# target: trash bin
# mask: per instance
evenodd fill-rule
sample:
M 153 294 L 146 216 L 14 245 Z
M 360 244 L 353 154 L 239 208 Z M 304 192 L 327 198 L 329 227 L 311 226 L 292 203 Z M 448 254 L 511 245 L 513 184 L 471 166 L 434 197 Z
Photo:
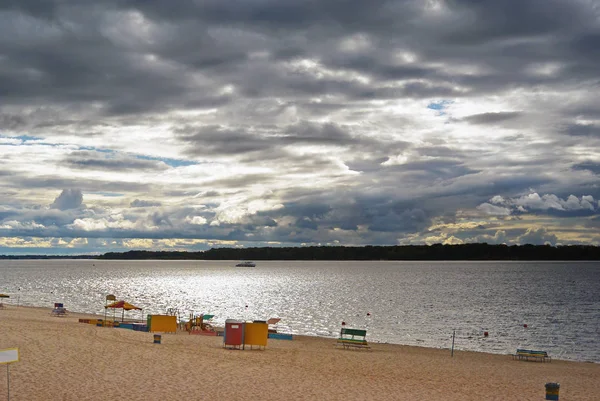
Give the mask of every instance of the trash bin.
M 559 400 L 559 394 L 560 384 L 558 383 L 547 383 L 545 384 L 546 392 L 546 400 Z
M 157 334 L 155 334 L 154 337 L 154 344 L 161 344 L 161 335 Z

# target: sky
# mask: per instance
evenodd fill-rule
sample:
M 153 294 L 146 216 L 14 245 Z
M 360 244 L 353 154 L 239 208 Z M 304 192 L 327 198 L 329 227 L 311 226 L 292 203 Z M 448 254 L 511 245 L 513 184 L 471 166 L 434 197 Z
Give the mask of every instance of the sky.
M 0 2 L 0 254 L 94 254 L 132 250 L 200 251 L 215 247 L 449 244 L 484 242 L 491 244 L 600 244 L 600 3 L 596 0 L 148 0 L 58 1 L 21 0 Z

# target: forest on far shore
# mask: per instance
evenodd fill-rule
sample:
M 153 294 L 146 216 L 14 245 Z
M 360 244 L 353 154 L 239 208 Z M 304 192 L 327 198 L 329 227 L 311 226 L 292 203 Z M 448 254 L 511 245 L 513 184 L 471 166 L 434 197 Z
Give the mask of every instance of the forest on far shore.
M 564 246 L 532 245 L 511 246 L 503 245 L 476 244 L 448 245 L 437 244 L 431 245 L 387 246 L 367 246 L 357 247 L 335 246 L 285 247 L 227 248 L 215 248 L 205 251 L 196 252 L 150 251 L 132 251 L 121 253 L 107 253 L 96 258 L 101 259 L 165 259 L 196 260 L 600 260 L 600 247 L 579 245 Z
M 222 248 L 213 248 L 209 250 L 196 252 L 178 251 L 158 251 L 136 250 L 125 252 L 111 252 L 99 255 L 0 255 L 0 259 L 86 259 L 131 260 L 163 259 L 170 260 L 360 260 L 600 260 L 600 247 L 585 245 L 554 246 L 546 245 L 492 245 L 484 243 L 474 243 L 472 244 L 450 245 L 435 244 L 431 245 L 384 246 L 328 246 L 280 247 Z

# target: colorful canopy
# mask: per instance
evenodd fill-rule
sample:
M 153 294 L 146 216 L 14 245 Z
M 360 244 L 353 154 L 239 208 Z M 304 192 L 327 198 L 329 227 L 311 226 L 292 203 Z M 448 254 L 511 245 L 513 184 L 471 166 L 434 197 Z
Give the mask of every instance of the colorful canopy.
M 125 310 L 142 310 L 142 308 L 135 306 L 124 301 L 119 301 L 105 306 L 105 308 L 112 308 L 116 309 L 117 308 L 121 308 Z
M 268 319 L 267 323 L 270 324 L 275 324 L 277 323 L 282 319 L 278 318 L 272 318 Z

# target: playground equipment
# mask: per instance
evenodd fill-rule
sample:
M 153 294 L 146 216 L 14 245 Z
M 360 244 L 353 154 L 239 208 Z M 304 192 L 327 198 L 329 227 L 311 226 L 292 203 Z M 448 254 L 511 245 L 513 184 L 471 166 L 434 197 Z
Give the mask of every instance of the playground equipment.
M 189 334 L 193 334 L 210 335 L 216 336 L 217 334 L 216 330 L 213 327 L 208 321 L 214 317 L 214 315 L 208 314 L 202 314 L 196 315 L 192 312 L 189 319 L 185 324 L 185 329 Z

